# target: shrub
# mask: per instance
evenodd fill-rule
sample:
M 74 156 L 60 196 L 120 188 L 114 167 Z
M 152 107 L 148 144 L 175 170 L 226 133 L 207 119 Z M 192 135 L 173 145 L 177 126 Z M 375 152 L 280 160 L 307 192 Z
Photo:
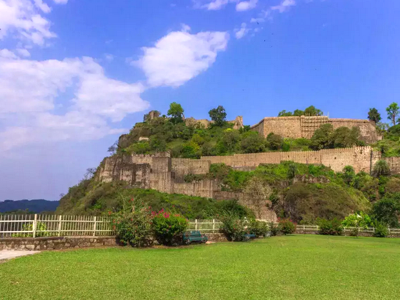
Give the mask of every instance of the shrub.
M 270 222 L 268 228 L 269 226 L 269 229 L 271 236 L 275 236 L 279 235 L 280 231 L 280 229 L 279 225 L 275 224 L 274 222 Z
M 125 200 L 123 204 L 123 208 L 120 212 L 112 214 L 112 222 L 113 230 L 115 230 L 117 239 L 121 245 L 130 245 L 133 247 L 150 247 L 153 243 L 152 218 L 151 212 L 149 207 L 145 207 L 140 201 L 136 201 L 132 198 L 129 204 Z
M 293 234 L 296 230 L 296 225 L 291 220 L 287 219 L 282 219 L 284 220 L 280 220 L 279 223 L 280 231 L 285 235 L 289 234 Z
M 373 223 L 369 215 L 366 214 L 362 212 L 359 213 L 351 214 L 345 218 L 342 222 L 342 225 L 345 227 L 356 227 L 365 228 L 372 227 L 373 225 Z
M 251 234 L 255 234 L 257 237 L 262 236 L 266 236 L 266 235 L 268 231 L 267 223 L 261 221 L 253 220 L 252 220 L 248 226 L 248 230 Z
M 376 222 L 375 225 L 375 231 L 373 235 L 375 237 L 387 237 L 389 233 L 388 228 L 383 224 L 379 222 Z
M 340 220 L 336 219 L 336 218 L 331 220 L 321 219 L 318 220 L 319 229 L 319 233 L 323 235 L 342 235 L 343 233 L 343 227 L 340 221 Z
M 228 213 L 220 217 L 220 221 L 222 222 L 220 229 L 225 235 L 229 241 L 242 241 L 244 240 L 244 236 L 247 232 L 245 228 L 246 224 L 245 220 L 237 217 L 236 215 Z
M 390 175 L 390 168 L 388 164 L 385 160 L 379 160 L 374 166 L 372 173 L 374 177 L 386 176 Z
M 188 225 L 187 219 L 183 217 L 178 214 L 172 214 L 168 212 L 161 210 L 158 214 L 152 213 L 155 215 L 153 221 L 153 227 L 156 240 L 161 244 L 166 245 L 172 245 L 181 241 L 183 232 L 187 229 Z

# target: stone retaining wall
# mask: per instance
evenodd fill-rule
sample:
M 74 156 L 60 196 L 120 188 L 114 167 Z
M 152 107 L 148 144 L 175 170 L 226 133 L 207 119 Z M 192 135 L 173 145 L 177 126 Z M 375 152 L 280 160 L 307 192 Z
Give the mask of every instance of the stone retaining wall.
M 45 237 L 41 238 L 6 238 L 0 239 L 0 250 L 58 250 L 76 248 L 96 247 L 113 246 L 117 246 L 115 237 Z
M 0 239 L 0 250 L 41 250 L 39 251 L 48 250 L 59 250 L 77 248 L 85 248 L 108 247 L 118 246 L 115 237 L 110 236 L 108 237 L 53 237 L 31 238 L 4 238 Z M 210 241 L 217 242 L 223 242 L 227 241 L 226 237 L 221 233 L 207 233 L 206 235 Z

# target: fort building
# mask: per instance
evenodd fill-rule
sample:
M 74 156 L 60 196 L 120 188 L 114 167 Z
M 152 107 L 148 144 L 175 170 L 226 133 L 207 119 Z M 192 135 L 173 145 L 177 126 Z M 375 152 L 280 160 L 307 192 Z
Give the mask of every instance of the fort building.
M 96 175 L 96 179 L 101 182 L 124 181 L 133 186 L 149 189 L 154 189 L 161 192 L 173 194 L 173 193 L 210 198 L 221 200 L 237 199 L 239 203 L 253 209 L 257 217 L 274 221 L 276 217 L 275 213 L 264 205 L 256 205 L 251 197 L 243 193 L 238 193 L 222 191 L 221 184 L 216 180 L 206 179 L 190 182 L 185 182 L 185 176 L 191 174 L 208 174 L 211 164 L 218 163 L 223 163 L 239 170 L 253 170 L 261 164 L 278 164 L 283 161 L 292 161 L 305 164 L 324 165 L 330 167 L 336 172 L 342 171 L 345 166 L 349 165 L 353 166 L 356 172 L 362 171 L 370 173 L 375 163 L 381 159 L 385 159 L 388 163 L 393 174 L 400 174 L 400 157 L 382 158 L 380 153 L 368 147 L 360 147 L 297 152 L 274 152 L 247 154 L 237 154 L 230 156 L 218 156 L 202 157 L 198 159 L 171 158 L 169 153 L 159 153 L 151 155 L 115 155 L 104 159 Z
M 333 128 L 336 129 L 340 127 L 347 127 L 349 128 L 356 127 L 360 129 L 360 136 L 361 140 L 367 143 L 374 143 L 382 138 L 376 131 L 376 127 L 374 122 L 368 120 L 354 119 L 330 118 L 326 116 L 291 116 L 287 117 L 267 117 L 265 118 L 255 125 L 251 127 L 252 130 L 257 131 L 263 136 L 266 137 L 271 133 L 277 134 L 287 138 L 305 138 L 310 139 L 319 127 L 324 124 L 332 124 Z

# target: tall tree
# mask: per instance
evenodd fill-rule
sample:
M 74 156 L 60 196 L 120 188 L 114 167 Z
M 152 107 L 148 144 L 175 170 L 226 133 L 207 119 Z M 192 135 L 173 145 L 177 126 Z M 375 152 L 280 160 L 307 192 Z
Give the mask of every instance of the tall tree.
M 376 124 L 381 121 L 381 116 L 377 109 L 375 108 L 370 108 L 369 112 L 368 113 L 368 119 L 371 121 L 375 122 Z
M 174 102 L 170 104 L 170 107 L 167 114 L 171 117 L 171 121 L 174 123 L 177 123 L 182 121 L 183 119 L 183 115 L 184 111 L 181 105 L 175 102 Z
M 309 116 L 322 116 L 323 114 L 323 112 L 319 109 L 318 109 L 311 105 L 312 106 L 310 106 L 304 110 L 304 115 Z
M 394 127 L 395 124 L 396 126 L 396 121 L 398 114 L 399 116 L 399 111 L 400 109 L 397 103 L 393 102 L 393 103 L 389 105 L 386 109 L 388 115 L 388 119 L 392 121 Z
M 209 111 L 209 115 L 212 121 L 214 121 L 214 124 L 218 126 L 222 126 L 225 124 L 226 120 L 226 115 L 227 115 L 223 106 L 219 106 L 216 108 L 212 109 Z

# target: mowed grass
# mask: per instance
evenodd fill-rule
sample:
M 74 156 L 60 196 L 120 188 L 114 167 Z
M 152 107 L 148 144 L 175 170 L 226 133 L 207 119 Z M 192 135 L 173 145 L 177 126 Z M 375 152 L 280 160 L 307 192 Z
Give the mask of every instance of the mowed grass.
M 276 237 L 245 243 L 222 243 L 181 248 L 140 250 L 129 248 L 92 249 L 60 252 L 46 252 L 9 261 L 0 265 L 0 299 L 320 299 L 398 299 L 400 295 L 400 239 L 390 239 L 316 236 L 310 235 L 296 235 L 284 237 Z

